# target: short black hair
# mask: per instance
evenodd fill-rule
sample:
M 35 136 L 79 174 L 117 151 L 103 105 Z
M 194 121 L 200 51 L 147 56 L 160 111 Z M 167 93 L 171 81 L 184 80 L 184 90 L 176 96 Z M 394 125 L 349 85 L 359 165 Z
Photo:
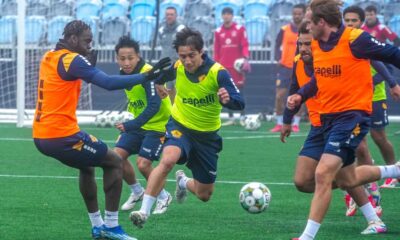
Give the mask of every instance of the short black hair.
M 303 21 L 300 25 L 298 31 L 299 36 L 301 34 L 310 34 L 310 29 L 308 28 L 308 24 L 310 24 L 310 22 L 308 21 Z
M 201 34 L 199 31 L 186 27 L 177 33 L 176 36 L 175 40 L 173 42 L 173 46 L 176 50 L 178 53 L 178 48 L 181 46 L 190 46 L 200 52 L 203 48 L 204 46 L 204 42 Z
M 374 12 L 376 15 L 377 11 L 377 9 L 374 5 L 370 5 L 366 7 L 365 10 L 367 12 Z
M 304 14 L 306 11 L 306 5 L 301 3 L 299 4 L 297 4 L 293 6 L 293 9 L 296 8 L 302 9 Z
M 226 14 L 230 14 L 233 15 L 233 9 L 230 7 L 226 7 L 222 9 L 222 15 Z
M 71 37 L 72 35 L 79 36 L 85 31 L 87 30 L 91 30 L 91 27 L 87 24 L 84 22 L 80 20 L 73 20 L 66 25 L 63 32 L 64 39 L 67 39 Z
M 344 14 L 350 13 L 354 13 L 358 15 L 360 19 L 361 22 L 364 22 L 365 18 L 365 14 L 364 10 L 360 7 L 355 5 L 351 5 L 353 6 L 350 6 L 345 9 L 344 9 L 343 13 L 343 17 L 346 15 Z
M 172 6 L 169 6 L 165 9 L 168 10 L 174 10 L 177 15 L 177 9 L 176 8 Z
M 119 40 L 115 47 L 115 50 L 117 54 L 121 48 L 133 48 L 138 55 L 140 50 L 139 43 L 139 42 L 133 39 L 128 36 L 121 36 Z

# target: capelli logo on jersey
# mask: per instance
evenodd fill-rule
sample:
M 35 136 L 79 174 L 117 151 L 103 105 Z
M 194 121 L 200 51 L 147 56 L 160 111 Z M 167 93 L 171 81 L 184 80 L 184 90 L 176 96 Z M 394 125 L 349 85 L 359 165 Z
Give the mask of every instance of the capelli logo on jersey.
M 323 77 L 333 78 L 340 77 L 341 75 L 341 65 L 333 65 L 330 67 L 315 67 L 314 69 L 314 73 Z
M 194 106 L 195 107 L 202 107 L 214 104 L 215 102 L 215 98 L 213 94 L 210 94 L 203 98 L 197 99 L 199 98 L 183 98 L 182 101 L 185 104 L 189 104 Z
M 135 109 L 139 108 L 143 108 L 145 107 L 145 103 L 141 100 L 136 100 L 138 101 L 129 102 L 129 106 L 132 108 L 136 108 Z

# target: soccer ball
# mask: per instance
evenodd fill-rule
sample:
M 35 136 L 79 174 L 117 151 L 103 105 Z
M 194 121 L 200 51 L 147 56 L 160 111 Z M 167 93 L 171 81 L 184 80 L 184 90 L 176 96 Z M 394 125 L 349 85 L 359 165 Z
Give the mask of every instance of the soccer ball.
M 242 69 L 245 59 L 243 58 L 239 58 L 235 60 L 234 63 L 234 68 L 237 72 L 241 73 L 239 72 L 242 72 Z
M 100 114 L 98 115 L 97 115 L 95 119 L 95 123 L 97 127 L 106 127 L 107 123 L 107 116 L 104 114 Z
M 264 184 L 257 182 L 250 182 L 242 187 L 241 191 L 240 189 L 239 200 L 241 205 L 247 212 L 255 214 L 256 213 L 260 213 L 267 209 L 269 206 L 271 199 L 271 193 L 269 189 Z
M 245 118 L 244 123 L 244 128 L 247 130 L 251 131 L 258 130 L 261 126 L 261 122 L 258 116 L 249 116 Z

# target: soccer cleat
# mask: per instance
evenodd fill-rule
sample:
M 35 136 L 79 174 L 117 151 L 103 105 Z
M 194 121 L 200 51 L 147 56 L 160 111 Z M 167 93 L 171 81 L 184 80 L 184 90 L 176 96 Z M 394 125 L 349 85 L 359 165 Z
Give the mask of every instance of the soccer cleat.
M 231 126 L 236 125 L 235 121 L 232 119 L 229 120 L 221 124 L 221 126 Z
M 132 209 L 136 204 L 137 203 L 143 199 L 144 192 L 144 188 L 142 192 L 142 193 L 138 195 L 132 193 L 129 197 L 127 201 L 121 206 L 121 210 L 125 210 L 124 211 Z
M 104 226 L 102 230 L 101 229 L 102 237 L 103 237 L 107 239 L 120 240 L 137 240 L 136 238 L 132 237 L 131 237 L 124 231 L 120 225 L 117 226 L 112 228 L 109 228 L 105 226 Z
M 378 217 L 381 217 L 383 212 L 383 210 L 381 206 L 376 206 L 374 209 Z
M 298 125 L 292 125 L 292 131 L 295 132 L 299 132 L 300 130 L 300 129 Z
M 385 224 L 380 220 L 376 221 L 372 221 L 368 223 L 368 227 L 363 231 L 362 230 L 361 234 L 366 235 L 376 234 L 385 233 L 387 232 L 387 228 Z
M 167 192 L 168 197 L 165 199 L 161 200 L 157 200 L 157 204 L 154 210 L 153 209 L 153 214 L 162 214 L 166 212 L 168 208 L 172 201 L 172 196 L 168 193 Z
M 384 183 L 384 184 L 379 187 L 382 188 L 392 188 L 396 187 L 397 183 L 399 182 L 398 179 L 392 178 L 387 178 Z
M 187 191 L 185 187 L 185 189 L 182 189 L 179 185 L 180 180 L 184 177 L 186 177 L 186 176 L 183 170 L 178 170 L 175 175 L 176 175 L 176 186 L 175 197 L 178 203 L 183 203 L 186 199 L 187 195 Z
M 278 125 L 274 125 L 276 126 L 268 131 L 272 132 L 280 132 L 282 128 L 282 125 L 276 124 Z
M 103 230 L 104 226 L 105 225 L 102 225 L 98 227 L 92 227 L 91 234 L 93 239 L 102 239 L 101 230 Z
M 357 210 L 357 206 L 355 202 L 348 193 L 347 195 L 346 193 L 345 197 L 346 211 L 345 215 L 348 216 L 353 216 L 355 215 Z
M 146 222 L 148 217 L 145 213 L 138 211 L 132 211 L 129 217 L 133 224 L 139 228 L 143 228 L 144 223 Z

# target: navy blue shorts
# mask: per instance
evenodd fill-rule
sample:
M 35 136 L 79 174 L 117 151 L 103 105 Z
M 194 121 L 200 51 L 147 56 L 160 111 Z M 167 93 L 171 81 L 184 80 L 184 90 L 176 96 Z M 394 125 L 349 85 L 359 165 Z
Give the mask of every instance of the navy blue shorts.
M 293 69 L 285 67 L 281 65 L 280 65 L 278 70 L 276 84 L 276 88 L 286 88 L 288 89 L 290 85 L 292 73 Z
M 185 164 L 192 172 L 193 178 L 204 184 L 210 184 L 215 182 L 217 175 L 217 168 L 218 154 L 222 149 L 222 138 L 215 132 L 200 132 L 189 129 L 181 125 L 171 118 L 166 126 L 167 130 L 165 146 L 178 146 L 181 150 L 181 155 L 178 164 Z
M 373 111 L 371 117 L 371 128 L 376 129 L 380 129 L 385 128 L 389 123 L 388 118 L 387 107 L 388 109 L 386 100 L 382 100 L 378 101 L 374 101 L 373 104 Z
M 323 129 L 322 127 L 317 127 L 311 126 L 311 128 L 305 141 L 301 150 L 300 151 L 299 156 L 305 156 L 314 159 L 314 160 L 319 161 L 323 153 L 324 148 L 325 144 L 324 138 Z
M 341 113 L 322 115 L 321 117 L 325 139 L 325 144 L 324 153 L 328 153 L 342 158 L 343 163 L 343 167 L 350 165 L 355 162 L 355 150 L 366 135 L 370 127 L 371 118 L 368 114 L 362 111 L 349 111 Z
M 160 132 L 143 130 L 142 129 L 137 131 L 128 133 L 124 132 L 120 134 L 116 143 L 115 147 L 121 148 L 127 151 L 130 155 L 137 154 L 142 157 L 152 161 L 159 159 L 161 153 L 164 140 L 165 134 Z
M 70 136 L 61 138 L 41 139 L 35 138 L 34 142 L 38 150 L 43 154 L 54 158 L 58 160 L 64 164 L 79 169 L 89 167 L 93 167 L 100 166 L 105 157 L 107 153 L 108 148 L 106 144 L 93 136 L 86 133 L 82 131 Z

